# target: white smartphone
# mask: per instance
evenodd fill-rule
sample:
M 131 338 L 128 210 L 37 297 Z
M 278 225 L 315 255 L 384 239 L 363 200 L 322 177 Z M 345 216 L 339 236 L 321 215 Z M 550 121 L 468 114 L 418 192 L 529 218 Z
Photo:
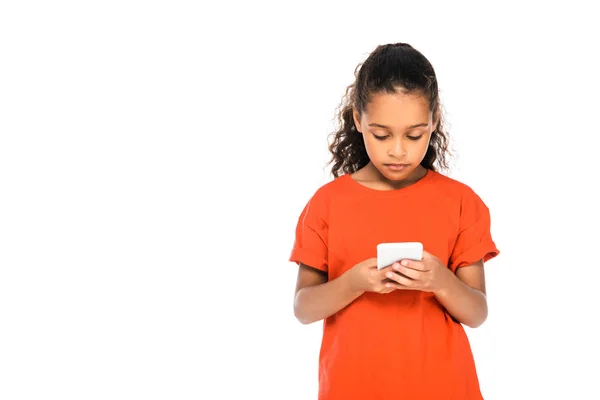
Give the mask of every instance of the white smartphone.
M 394 263 L 403 259 L 422 260 L 423 252 L 423 244 L 420 242 L 399 242 L 395 243 L 381 243 L 377 245 L 377 263 L 378 269 L 384 268 Z

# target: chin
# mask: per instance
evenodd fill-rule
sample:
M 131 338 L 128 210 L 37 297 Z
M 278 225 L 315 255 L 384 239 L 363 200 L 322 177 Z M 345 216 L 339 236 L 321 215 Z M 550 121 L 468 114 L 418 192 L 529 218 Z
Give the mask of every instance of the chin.
M 404 170 L 398 171 L 393 171 L 384 165 L 377 169 L 383 177 L 390 181 L 398 181 L 403 180 L 407 178 L 414 172 L 416 168 L 410 167 Z

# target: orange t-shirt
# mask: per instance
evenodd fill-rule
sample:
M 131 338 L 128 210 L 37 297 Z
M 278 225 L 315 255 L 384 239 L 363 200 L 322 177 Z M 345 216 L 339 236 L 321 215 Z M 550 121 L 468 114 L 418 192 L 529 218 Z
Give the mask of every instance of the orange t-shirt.
M 454 320 L 431 293 L 411 290 L 397 290 L 387 294 L 366 292 L 347 306 L 325 320 L 319 360 L 319 400 L 384 399 L 453 399 L 468 400 L 482 399 L 474 361 L 468 339 L 462 325 Z M 429 169 L 426 175 L 415 183 L 402 189 L 383 191 L 367 188 L 347 174 L 319 187 L 299 216 L 294 246 L 289 260 L 327 272 L 329 281 L 335 279 L 359 262 L 376 256 L 376 245 L 382 242 L 422 242 L 425 250 L 436 256 L 453 271 L 482 259 L 486 261 L 500 254 L 490 235 L 490 216 L 488 208 L 474 191 L 467 185 Z

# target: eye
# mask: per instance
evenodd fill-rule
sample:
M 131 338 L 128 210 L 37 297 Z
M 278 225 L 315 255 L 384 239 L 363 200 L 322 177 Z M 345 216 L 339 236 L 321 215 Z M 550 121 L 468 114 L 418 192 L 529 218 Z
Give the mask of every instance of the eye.
M 380 136 L 373 134 L 374 138 L 381 141 L 385 140 L 388 137 L 386 136 Z
M 416 141 L 422 138 L 423 136 L 422 134 L 418 136 L 407 136 L 408 139 L 414 141 Z

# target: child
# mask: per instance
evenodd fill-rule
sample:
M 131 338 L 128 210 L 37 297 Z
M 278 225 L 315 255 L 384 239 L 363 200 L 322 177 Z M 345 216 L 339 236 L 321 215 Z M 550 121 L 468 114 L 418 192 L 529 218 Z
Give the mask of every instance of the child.
M 436 75 L 429 61 L 409 44 L 399 43 L 377 47 L 356 71 L 356 81 L 349 87 L 339 115 L 340 127 L 330 145 L 334 180 L 320 187 L 300 214 L 290 260 L 299 265 L 294 305 L 295 316 L 304 324 L 325 320 L 319 360 L 319 400 L 379 399 L 482 399 L 471 349 L 462 324 L 474 328 L 482 324 L 487 316 L 484 271 L 484 263 L 499 254 L 490 234 L 490 216 L 488 208 L 471 188 L 438 172 L 435 166 L 447 168 L 448 137 L 444 129 Z M 383 242 L 421 242 L 425 248 L 420 262 L 406 260 L 377 270 L 376 245 Z

